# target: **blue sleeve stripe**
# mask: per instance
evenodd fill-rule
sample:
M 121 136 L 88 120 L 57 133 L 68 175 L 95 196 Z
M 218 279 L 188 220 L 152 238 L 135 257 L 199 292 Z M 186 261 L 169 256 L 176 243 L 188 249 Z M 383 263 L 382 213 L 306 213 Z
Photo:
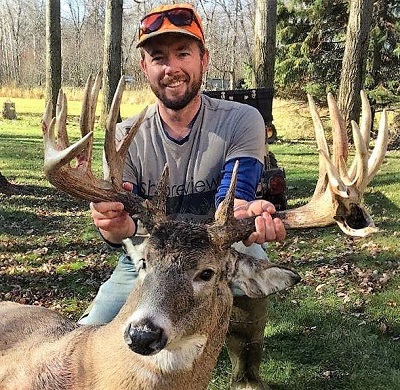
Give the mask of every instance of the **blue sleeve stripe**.
M 261 179 L 263 164 L 255 158 L 247 157 L 243 157 L 235 159 L 227 161 L 224 165 L 222 173 L 222 177 L 215 199 L 215 204 L 218 208 L 219 203 L 224 199 L 229 188 L 230 183 L 235 162 L 239 160 L 238 178 L 236 188 L 235 197 L 239 199 L 243 199 L 247 201 L 251 201 L 255 199 L 257 187 Z

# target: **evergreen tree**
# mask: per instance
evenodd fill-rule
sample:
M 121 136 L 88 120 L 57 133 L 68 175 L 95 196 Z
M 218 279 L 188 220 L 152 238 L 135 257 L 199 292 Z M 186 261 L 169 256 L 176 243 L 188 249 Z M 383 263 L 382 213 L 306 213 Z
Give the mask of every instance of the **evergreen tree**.
M 372 90 L 371 95 L 379 102 L 383 102 L 392 101 L 396 99 L 394 95 L 400 90 L 400 2 L 397 0 L 376 0 L 374 4 L 372 28 L 370 34 L 370 41 L 367 70 L 366 88 Z
M 337 88 L 340 75 L 341 64 L 344 48 L 347 17 L 347 3 L 343 0 L 329 1 L 319 0 L 315 1 L 311 0 L 303 1 L 295 0 L 280 1 L 278 7 L 277 56 L 275 83 L 278 91 L 286 90 L 290 95 L 297 94 L 304 95 L 305 91 L 317 96 L 325 95 L 327 89 L 331 91 Z
M 313 94 L 316 98 L 324 98 L 328 90 L 337 94 L 341 73 L 342 60 L 344 52 L 348 14 L 349 1 L 343 0 L 278 0 L 277 46 L 275 72 L 275 85 L 277 94 L 304 97 L 306 92 Z M 375 0 L 372 22 L 364 88 L 370 91 L 370 97 L 374 98 L 379 102 L 393 102 L 398 94 L 400 89 L 400 0 Z

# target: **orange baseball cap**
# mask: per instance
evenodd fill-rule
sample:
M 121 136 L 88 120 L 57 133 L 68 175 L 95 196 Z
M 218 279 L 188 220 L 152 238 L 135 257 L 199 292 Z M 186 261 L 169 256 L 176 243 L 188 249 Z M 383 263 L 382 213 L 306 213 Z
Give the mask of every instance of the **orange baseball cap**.
M 204 44 L 205 44 L 202 22 L 200 17 L 193 6 L 189 4 L 184 3 L 180 4 L 162 5 L 155 8 L 149 12 L 146 16 L 142 18 L 139 27 L 139 37 L 137 47 L 141 47 L 149 39 L 156 36 L 167 33 L 178 33 L 191 36 L 199 40 Z

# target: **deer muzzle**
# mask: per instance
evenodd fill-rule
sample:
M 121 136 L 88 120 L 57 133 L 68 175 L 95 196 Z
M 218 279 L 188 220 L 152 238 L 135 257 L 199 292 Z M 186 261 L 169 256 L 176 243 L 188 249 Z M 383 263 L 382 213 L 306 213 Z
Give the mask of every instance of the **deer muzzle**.
M 126 327 L 124 333 L 124 339 L 129 348 L 134 352 L 143 355 L 153 355 L 161 351 L 167 343 L 167 339 L 166 332 L 161 327 L 157 326 L 150 320 L 143 320 L 138 323 L 129 323 Z

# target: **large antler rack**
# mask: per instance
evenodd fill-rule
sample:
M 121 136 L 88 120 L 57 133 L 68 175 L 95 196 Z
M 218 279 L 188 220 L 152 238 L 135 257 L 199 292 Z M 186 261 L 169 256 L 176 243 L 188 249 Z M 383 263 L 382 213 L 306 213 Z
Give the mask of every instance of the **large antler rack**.
M 96 106 L 101 83 L 101 74 L 98 74 L 95 79 L 90 75 L 86 84 L 80 122 L 81 139 L 70 146 L 66 127 L 67 113 L 67 100 L 63 90 L 59 91 L 55 118 L 52 118 L 52 106 L 50 101 L 47 105 L 42 122 L 42 128 L 44 143 L 44 170 L 47 178 L 51 184 L 72 196 L 92 202 L 114 201 L 123 203 L 126 211 L 132 215 L 139 215 L 145 227 L 150 230 L 154 225 L 154 219 L 160 215 L 165 215 L 165 202 L 155 202 L 151 203 L 134 194 L 124 190 L 122 186 L 122 179 L 123 165 L 128 148 L 144 117 L 146 110 L 141 113 L 138 119 L 124 139 L 120 143 L 116 143 L 115 133 L 118 115 L 125 83 L 123 76 L 119 83 L 110 110 L 107 121 L 104 152 L 105 156 L 104 168 L 106 180 L 95 177 L 91 170 L 93 139 Z M 73 168 L 70 163 L 76 157 L 76 164 Z M 163 180 L 169 174 L 166 170 Z M 58 133 L 56 138 L 55 127 Z
M 378 231 L 371 216 L 361 204 L 364 192 L 370 182 L 378 171 L 383 161 L 388 146 L 388 136 L 387 115 L 384 109 L 381 118 L 377 138 L 372 153 L 368 152 L 372 119 L 370 106 L 365 92 L 361 90 L 362 110 L 360 128 L 356 122 L 352 120 L 352 129 L 355 151 L 354 161 L 348 169 L 347 165 L 348 157 L 348 146 L 347 129 L 332 94 L 328 93 L 328 104 L 332 127 L 332 154 L 330 154 L 328 145 L 325 137 L 323 125 L 312 97 L 308 96 L 309 105 L 314 126 L 319 153 L 319 176 L 314 193 L 309 203 L 297 208 L 278 212 L 277 216 L 281 218 L 287 228 L 297 228 L 322 227 L 337 223 L 343 232 L 351 236 L 363 237 Z
M 166 210 L 166 194 L 169 169 L 165 169 L 156 192 L 156 196 L 150 202 L 122 189 L 122 178 L 123 166 L 128 148 L 144 117 L 145 111 L 140 114 L 138 119 L 121 143 L 116 143 L 115 133 L 120 104 L 125 83 L 122 76 L 114 97 L 107 122 L 104 150 L 105 154 L 104 175 L 106 179 L 98 179 L 91 173 L 92 146 L 96 104 L 101 83 L 101 76 L 97 75 L 96 79 L 89 77 L 85 90 L 80 127 L 82 138 L 74 144 L 69 144 L 66 127 L 67 111 L 67 100 L 61 89 L 58 97 L 56 117 L 52 119 L 51 104 L 47 105 L 42 124 L 44 143 L 44 170 L 49 181 L 56 187 L 75 197 L 94 202 L 107 201 L 117 201 L 123 203 L 126 211 L 140 218 L 147 230 L 151 231 L 155 223 L 165 220 Z M 388 140 L 387 117 L 384 110 L 381 119 L 377 138 L 371 156 L 368 152 L 371 124 L 371 110 L 365 93 L 361 91 L 362 105 L 361 129 L 354 121 L 352 125 L 355 150 L 355 155 L 352 165 L 347 169 L 348 151 L 348 144 L 346 127 L 332 95 L 328 94 L 328 102 L 332 124 L 332 155 L 330 154 L 322 123 L 312 97 L 308 96 L 319 152 L 319 176 L 315 190 L 310 202 L 303 206 L 275 213 L 282 221 L 287 229 L 296 229 L 328 226 L 336 222 L 344 233 L 353 236 L 367 236 L 377 230 L 371 217 L 361 204 L 363 194 L 367 186 L 381 166 L 387 147 Z M 220 246 L 228 246 L 247 237 L 255 230 L 254 217 L 237 220 L 233 214 L 233 206 L 237 167 L 236 165 L 230 189 L 216 220 L 210 227 Z M 72 167 L 70 162 L 76 158 L 76 166 Z M 56 138 L 54 128 L 59 130 Z

